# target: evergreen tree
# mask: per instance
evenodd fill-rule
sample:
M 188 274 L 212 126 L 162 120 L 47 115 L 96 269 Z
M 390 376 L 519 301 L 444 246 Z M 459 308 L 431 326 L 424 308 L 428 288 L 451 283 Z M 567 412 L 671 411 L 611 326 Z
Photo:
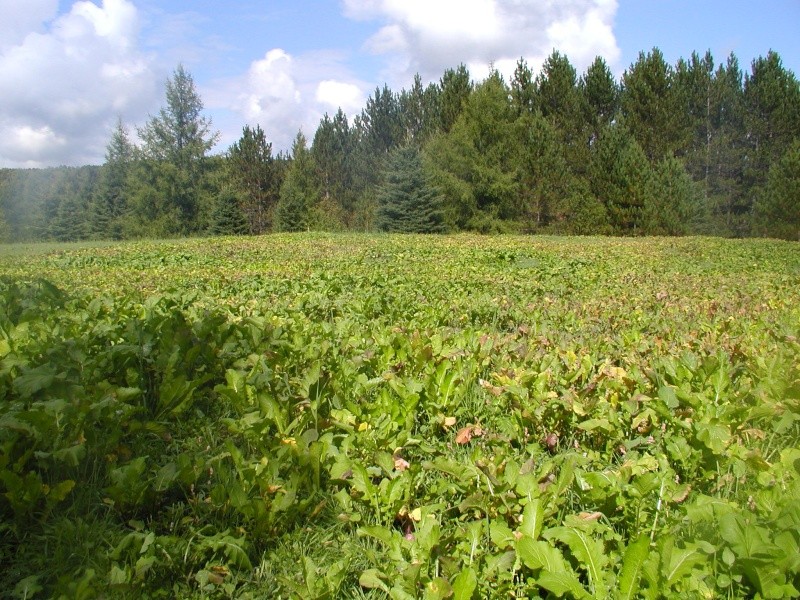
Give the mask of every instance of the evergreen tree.
M 745 182 L 751 197 L 759 196 L 761 186 L 766 184 L 767 175 L 771 166 L 779 161 L 800 135 L 800 84 L 793 73 L 785 69 L 777 52 L 770 51 L 766 58 L 761 57 L 753 61 L 752 72 L 745 77 L 743 95 L 746 116 L 747 164 L 745 175 Z
M 437 136 L 428 147 L 428 153 L 434 165 L 434 177 L 445 198 L 445 211 L 449 228 L 463 228 L 487 231 L 503 229 L 505 221 L 513 220 L 520 215 L 519 141 L 515 124 L 516 116 L 509 100 L 509 90 L 499 73 L 495 71 L 475 88 L 469 97 L 462 112 L 448 134 Z
M 123 221 L 129 209 L 129 179 L 136 149 L 130 139 L 127 128 L 119 118 L 106 149 L 105 162 L 100 171 L 99 181 L 92 199 L 90 211 L 91 237 L 103 239 L 121 239 L 123 232 Z
M 680 106 L 686 116 L 689 135 L 682 153 L 686 167 L 694 180 L 703 182 L 703 188 L 707 189 L 710 172 L 711 142 L 714 134 L 712 125 L 713 95 L 713 83 L 715 64 L 710 51 L 701 58 L 695 51 L 689 61 L 679 60 L 675 72 L 675 84 Z
M 460 64 L 456 69 L 447 69 L 440 80 L 439 112 L 441 130 L 448 133 L 460 115 L 473 89 L 468 69 L 464 64 Z
M 658 163 L 648 181 L 648 187 L 643 208 L 642 223 L 643 232 L 652 235 L 683 235 L 692 233 L 701 215 L 702 205 L 698 188 L 680 161 L 673 157 L 667 157 Z
M 340 207 L 341 211 L 348 212 L 352 211 L 354 203 L 353 169 L 354 151 L 353 137 L 346 114 L 340 108 L 332 119 L 326 114 L 321 121 L 315 135 L 311 148 L 311 152 L 321 186 L 321 195 L 327 205 Z
M 242 203 L 236 192 L 233 189 L 227 188 L 220 191 L 217 197 L 215 207 L 211 219 L 210 233 L 213 235 L 241 235 L 250 232 L 250 224 L 240 207 Z
M 747 149 L 744 121 L 743 75 L 735 55 L 731 54 L 724 65 L 720 65 L 716 70 L 712 84 L 711 111 L 711 139 L 709 145 L 709 165 L 707 181 L 707 202 L 712 222 L 710 232 L 725 235 L 745 235 L 749 229 L 751 202 L 744 186 L 744 176 Z
M 137 209 L 140 229 L 160 235 L 185 234 L 199 229 L 197 217 L 203 191 L 204 161 L 206 154 L 218 140 L 218 133 L 213 132 L 210 120 L 202 116 L 203 104 L 190 74 L 180 64 L 166 84 L 166 105 L 137 132 L 143 143 L 140 155 L 142 166 L 138 174 L 140 184 L 137 195 Z
M 615 234 L 633 234 L 642 233 L 643 211 L 650 188 L 651 169 L 644 152 L 632 135 L 622 125 L 612 124 L 604 129 L 593 148 L 589 169 L 589 179 L 592 192 L 603 204 L 607 212 L 609 224 Z
M 520 153 L 517 172 L 519 181 L 520 204 L 527 223 L 527 228 L 532 231 L 564 219 L 566 210 L 564 201 L 569 195 L 573 179 L 564 157 L 559 133 L 553 125 L 538 112 L 531 114 L 524 114 L 515 123 L 515 139 L 520 141 L 518 149 Z
M 366 106 L 362 113 L 363 121 L 366 127 L 366 139 L 373 153 L 379 161 L 393 149 L 404 141 L 405 136 L 403 119 L 400 110 L 400 104 L 398 96 L 393 93 L 385 84 L 383 88 L 376 88 L 375 92 L 367 100 Z
M 280 193 L 280 197 L 276 210 L 276 223 L 279 231 L 303 231 L 309 229 L 309 212 L 319 199 L 319 187 L 316 177 L 314 161 L 307 147 L 306 139 L 302 132 L 298 132 L 292 147 L 292 159 L 283 182 Z
M 423 87 L 420 75 L 416 73 L 411 90 L 402 90 L 399 98 L 400 108 L 405 130 L 403 143 L 414 143 L 421 145 L 429 139 L 438 129 L 440 121 L 439 108 L 439 88 L 434 84 L 430 84 L 426 87 Z
M 616 118 L 619 108 L 619 88 L 608 66 L 602 57 L 596 57 L 579 82 L 579 90 L 583 98 L 581 104 L 586 114 L 583 121 L 589 125 L 589 143 L 598 138 L 601 130 L 609 124 Z
M 586 126 L 584 119 L 586 112 L 582 105 L 583 98 L 579 91 L 576 72 L 566 56 L 554 50 L 544 63 L 535 83 L 536 97 L 536 105 L 546 119 L 551 122 L 559 136 L 560 148 L 566 163 L 573 172 L 582 173 L 588 161 L 588 145 L 585 132 Z
M 390 155 L 384 175 L 384 183 L 379 192 L 378 197 L 377 223 L 380 230 L 401 233 L 439 233 L 444 230 L 443 215 L 440 196 L 424 173 L 421 155 L 416 146 L 410 145 L 397 149 Z
M 666 63 L 660 50 L 654 48 L 649 54 L 641 52 L 637 61 L 624 74 L 622 79 L 621 110 L 627 127 L 633 135 L 651 162 L 656 162 L 669 155 L 673 155 L 685 145 L 690 133 L 675 81 L 674 70 Z
M 760 235 L 800 241 L 800 139 L 770 169 L 766 186 L 760 195 L 754 207 L 755 217 L 755 232 Z
M 254 236 L 271 230 L 273 212 L 278 200 L 279 190 L 279 183 L 272 153 L 272 145 L 267 141 L 265 133 L 260 126 L 255 127 L 245 126 L 241 138 L 228 149 L 227 164 L 228 178 L 239 192 L 240 212 L 246 219 L 248 232 Z
M 511 101 L 517 116 L 522 116 L 526 114 L 532 114 L 536 107 L 536 89 L 532 72 L 523 58 L 520 58 L 517 63 L 511 83 Z

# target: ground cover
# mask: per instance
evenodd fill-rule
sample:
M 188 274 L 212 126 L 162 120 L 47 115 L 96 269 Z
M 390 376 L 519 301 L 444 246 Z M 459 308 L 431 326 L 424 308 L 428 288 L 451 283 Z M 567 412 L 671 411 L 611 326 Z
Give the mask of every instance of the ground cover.
M 766 240 L 304 235 L 0 249 L 0 588 L 17 597 L 546 598 L 797 597 L 800 586 L 800 253 L 796 244 Z

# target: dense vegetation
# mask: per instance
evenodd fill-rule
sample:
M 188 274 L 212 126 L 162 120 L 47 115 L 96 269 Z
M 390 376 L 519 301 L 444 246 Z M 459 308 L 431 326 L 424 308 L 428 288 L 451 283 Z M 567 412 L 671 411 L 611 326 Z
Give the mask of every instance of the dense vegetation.
M 554 51 L 536 75 L 521 60 L 510 82 L 496 72 L 476 83 L 463 65 L 446 71 L 438 81 L 425 86 L 418 76 L 410 89 L 396 93 L 386 86 L 376 89 L 361 112 L 351 120 L 341 111 L 323 118 L 311 141 L 299 134 L 290 155 L 275 155 L 263 129 L 245 125 L 241 138 L 222 156 L 207 156 L 216 139 L 190 75 L 180 66 L 168 83 L 165 107 L 137 131 L 138 146 L 122 122 L 112 134 L 104 166 L 36 171 L 0 170 L 0 241 L 108 239 L 309 230 L 405 231 L 450 230 L 641 234 L 800 237 L 800 84 L 774 51 L 756 59 L 745 73 L 734 55 L 719 65 L 709 53 L 667 64 L 658 48 L 640 55 L 617 82 L 600 57 L 580 77 L 566 56 Z M 385 183 L 392 178 L 418 181 L 417 189 L 393 195 Z M 409 213 L 403 207 L 411 196 L 419 208 Z M 397 157 L 419 153 L 419 161 Z M 402 224 L 386 218 L 404 214 Z
M 428 598 L 589 597 L 779 598 L 800 596 L 800 254 L 792 242 L 703 238 L 585 238 L 289 234 L 95 246 L 6 246 L 0 259 L 0 590 L 18 597 Z

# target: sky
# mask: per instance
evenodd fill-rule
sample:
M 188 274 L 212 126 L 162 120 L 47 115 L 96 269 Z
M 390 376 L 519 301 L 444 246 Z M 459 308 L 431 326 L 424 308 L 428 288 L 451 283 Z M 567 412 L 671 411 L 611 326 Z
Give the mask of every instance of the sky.
M 553 49 L 566 55 L 581 74 L 597 55 L 604 58 L 618 79 L 642 52 L 658 46 L 669 63 L 709 50 L 719 64 L 733 51 L 746 72 L 755 58 L 777 50 L 785 67 L 800 75 L 800 0 L 461 0 L 32 0 L 0 0 L 0 167 L 28 168 L 101 164 L 112 131 L 119 119 L 134 133 L 164 106 L 164 85 L 180 63 L 191 75 L 220 139 L 213 152 L 222 153 L 241 136 L 243 125 L 262 126 L 275 151 L 288 150 L 299 129 L 311 140 L 321 117 L 340 108 L 351 118 L 358 114 L 375 88 L 387 84 L 396 92 L 409 87 L 416 72 L 425 82 L 438 81 L 445 69 L 464 63 L 478 82 L 494 67 L 509 79 L 518 58 L 524 58 L 535 73 Z

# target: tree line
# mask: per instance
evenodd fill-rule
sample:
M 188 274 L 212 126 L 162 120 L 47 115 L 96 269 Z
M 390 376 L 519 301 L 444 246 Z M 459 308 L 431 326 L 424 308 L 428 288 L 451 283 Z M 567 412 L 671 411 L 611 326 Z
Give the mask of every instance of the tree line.
M 769 236 L 800 240 L 800 83 L 774 51 L 756 59 L 745 73 L 734 54 L 718 65 L 709 51 L 668 65 L 658 48 L 642 53 L 617 81 L 600 56 L 580 76 L 566 55 L 554 50 L 536 74 L 520 59 L 509 82 L 493 69 L 483 81 L 475 82 L 464 65 L 446 70 L 438 81 L 425 85 L 417 75 L 410 88 L 395 92 L 385 85 L 376 89 L 361 112 L 349 120 L 342 110 L 324 116 L 310 141 L 300 130 L 289 153 L 275 153 L 261 126 L 244 126 L 241 137 L 222 155 L 209 155 L 217 139 L 190 74 L 180 65 L 167 83 L 164 107 L 136 132 L 137 144 L 126 125 L 120 121 L 110 137 L 103 166 L 33 170 L 0 170 L 0 241 L 111 239 L 219 234 L 259 234 L 276 231 L 329 230 L 424 232 L 458 231 L 638 235 L 676 235 Z

